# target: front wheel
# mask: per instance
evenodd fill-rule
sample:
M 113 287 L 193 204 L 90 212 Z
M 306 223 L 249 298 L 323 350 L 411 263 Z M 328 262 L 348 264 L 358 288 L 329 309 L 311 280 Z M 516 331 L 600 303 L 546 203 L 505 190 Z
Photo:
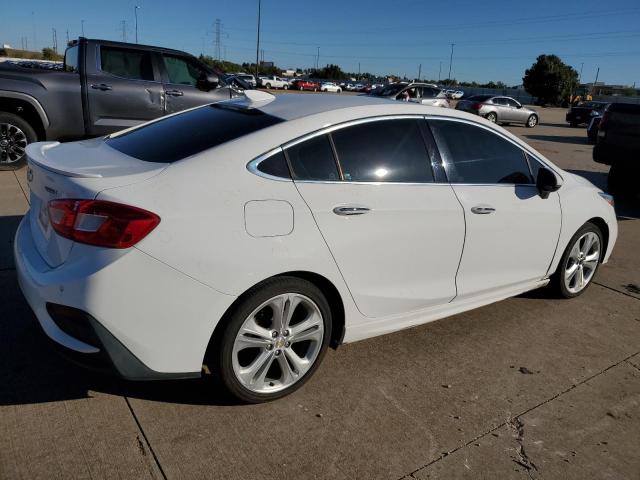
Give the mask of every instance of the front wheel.
M 595 225 L 588 222 L 576 232 L 568 244 L 556 272 L 552 278 L 552 286 L 556 292 L 565 298 L 571 298 L 581 295 L 591 283 L 598 269 L 603 253 L 602 231 Z
M 6 112 L 0 112 L 0 170 L 16 170 L 23 166 L 26 162 L 26 146 L 30 143 L 37 141 L 37 136 L 34 130 L 29 123 L 22 118 L 14 114 Z
M 293 277 L 278 277 L 267 281 L 251 290 L 230 317 L 221 339 L 217 354 L 218 371 L 223 384 L 239 400 L 250 403 L 260 403 L 285 396 L 299 388 L 308 380 L 318 367 L 328 346 L 331 335 L 331 312 L 327 300 L 319 289 L 308 281 Z
M 283 88 L 283 90 L 288 90 L 288 86 L 286 85 L 284 85 Z
M 268 89 L 271 89 L 271 85 L 272 84 L 268 83 L 264 86 Z
M 530 115 L 528 119 L 527 118 L 526 127 L 528 128 L 532 128 L 536 126 L 538 122 L 538 119 L 536 115 Z
M 496 123 L 497 121 L 497 116 L 494 112 L 490 112 L 484 117 L 488 120 L 493 123 Z

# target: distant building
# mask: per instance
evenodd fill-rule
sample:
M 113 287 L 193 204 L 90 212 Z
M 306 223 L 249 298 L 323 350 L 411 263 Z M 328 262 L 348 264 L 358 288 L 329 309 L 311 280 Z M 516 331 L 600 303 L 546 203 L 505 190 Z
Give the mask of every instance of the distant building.
M 7 44 L 2 44 L 2 48 L 5 49 L 12 49 L 13 47 L 11 45 Z
M 282 76 L 287 77 L 294 77 L 299 76 L 302 75 L 295 70 L 289 69 L 282 71 Z

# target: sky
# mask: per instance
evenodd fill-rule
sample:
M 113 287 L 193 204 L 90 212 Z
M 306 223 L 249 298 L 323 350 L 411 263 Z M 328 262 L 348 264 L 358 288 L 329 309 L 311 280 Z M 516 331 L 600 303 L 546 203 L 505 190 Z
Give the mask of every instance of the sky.
M 640 85 L 640 4 L 639 0 L 583 1 L 540 0 L 525 2 L 450 0 L 445 1 L 333 0 L 314 1 L 262 0 L 261 41 L 264 59 L 284 68 L 314 67 L 319 50 L 319 65 L 337 64 L 345 71 L 403 75 L 416 78 L 421 65 L 422 78 L 445 79 L 449 74 L 451 46 L 454 42 L 451 77 L 461 81 L 502 81 L 510 85 L 521 85 L 524 72 L 540 54 L 555 54 L 582 73 L 582 82 L 593 82 L 600 67 L 598 80 L 611 84 Z M 0 0 L 0 42 L 19 48 L 26 41 L 30 49 L 52 46 L 53 27 L 57 30 L 58 46 L 62 50 L 68 32 L 70 38 L 78 38 L 84 25 L 85 37 L 135 41 L 134 7 L 138 4 L 138 41 L 143 43 L 217 56 L 215 28 L 216 18 L 221 22 L 220 57 L 233 62 L 256 61 L 257 0 L 114 0 L 102 1 Z

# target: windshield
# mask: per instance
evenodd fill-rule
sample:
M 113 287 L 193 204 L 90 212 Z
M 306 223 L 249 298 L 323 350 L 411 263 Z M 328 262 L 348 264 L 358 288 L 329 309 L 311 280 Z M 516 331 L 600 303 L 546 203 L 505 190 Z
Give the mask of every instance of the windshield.
M 385 87 L 373 90 L 370 94 L 376 96 L 389 96 L 397 94 L 409 84 L 397 83 L 395 84 L 390 84 Z

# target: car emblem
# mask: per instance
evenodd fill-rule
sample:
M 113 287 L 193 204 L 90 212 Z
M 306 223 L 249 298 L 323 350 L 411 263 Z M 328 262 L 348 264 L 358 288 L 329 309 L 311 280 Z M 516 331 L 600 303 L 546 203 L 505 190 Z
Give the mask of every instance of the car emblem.
M 27 173 L 27 178 L 28 182 L 32 182 L 33 180 L 33 172 L 31 168 L 28 168 Z
M 57 190 L 54 189 L 50 187 L 46 186 L 45 185 L 45 189 L 49 194 L 54 195 L 56 195 L 58 193 Z

